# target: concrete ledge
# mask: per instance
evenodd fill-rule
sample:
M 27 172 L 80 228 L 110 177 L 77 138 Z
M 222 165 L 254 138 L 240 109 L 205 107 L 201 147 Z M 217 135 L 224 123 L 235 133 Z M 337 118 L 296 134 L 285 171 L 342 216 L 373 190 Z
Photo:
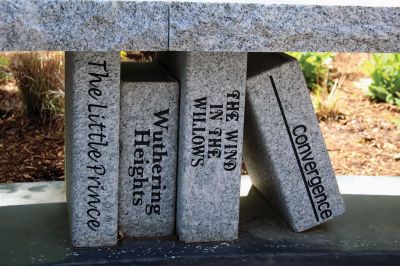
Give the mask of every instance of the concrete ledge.
M 28 205 L 33 204 L 56 203 L 62 203 L 66 201 L 65 192 L 65 181 L 53 181 L 51 182 L 33 182 L 4 184 L 0 184 L 0 206 Z M 341 194 L 364 195 L 400 196 L 400 176 L 336 176 Z M 247 196 L 252 186 L 250 177 L 245 175 L 241 177 L 241 181 L 240 196 L 243 197 Z
M 341 194 L 364 195 L 372 195 L 395 196 L 400 196 L 400 176 L 336 176 L 339 188 Z M 400 223 L 400 216 L 399 221 Z
M 33 50 L 105 51 L 116 50 L 136 50 L 159 51 L 167 50 L 186 51 L 262 51 L 266 52 L 299 51 L 382 52 L 400 52 L 400 3 L 395 0 L 388 0 L 383 2 L 355 0 L 350 4 L 344 0 L 263 0 L 191 1 L 154 1 L 72 0 L 68 1 L 58 0 L 5 0 L 0 7 L 0 51 Z
M 22 183 L 0 184 L 0 206 L 26 205 L 35 204 L 53 203 L 66 202 L 65 192 L 65 181 L 53 181 L 51 182 L 30 182 Z

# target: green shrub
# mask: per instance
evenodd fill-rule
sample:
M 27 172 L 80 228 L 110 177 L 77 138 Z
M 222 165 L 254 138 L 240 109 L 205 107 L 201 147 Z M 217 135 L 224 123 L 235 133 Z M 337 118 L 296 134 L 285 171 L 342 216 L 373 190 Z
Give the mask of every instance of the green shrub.
M 372 54 L 372 60 L 365 63 L 364 68 L 370 75 L 372 79 L 372 82 L 368 89 L 367 93 L 370 97 L 376 101 L 381 102 L 386 102 L 400 106 L 400 53 L 395 54 Z
M 8 68 L 10 63 L 8 58 L 2 55 L 0 55 L 0 85 L 3 85 L 7 83 L 11 77 L 10 73 Z
M 328 53 L 300 52 L 290 52 L 288 54 L 296 58 L 299 62 L 304 76 L 308 87 L 311 91 L 315 91 L 319 88 L 324 88 L 330 91 L 330 88 L 333 84 L 332 78 L 332 74 L 329 68 L 330 63 L 334 57 L 333 53 Z
M 345 116 L 340 110 L 337 104 L 339 97 L 338 93 L 344 82 L 346 76 L 342 75 L 334 78 L 337 74 L 331 67 L 331 63 L 334 58 L 334 54 L 326 52 L 325 53 L 303 52 L 290 52 L 289 55 L 295 57 L 299 63 L 307 84 L 307 86 L 311 92 L 311 97 L 314 109 L 319 120 L 325 120 L 332 119 L 336 120 L 341 119 Z
M 17 84 L 19 90 L 25 107 L 25 111 L 28 116 L 34 116 L 38 117 L 44 121 L 47 119 L 56 119 L 63 115 L 64 111 L 64 57 L 62 52 L 30 52 L 28 53 L 17 53 L 12 56 L 10 67 Z

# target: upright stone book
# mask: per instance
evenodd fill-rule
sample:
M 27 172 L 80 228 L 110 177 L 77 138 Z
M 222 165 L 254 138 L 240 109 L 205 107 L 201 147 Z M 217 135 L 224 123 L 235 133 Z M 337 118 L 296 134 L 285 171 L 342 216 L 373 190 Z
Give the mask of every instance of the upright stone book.
M 225 241 L 237 239 L 238 235 L 240 177 L 243 134 L 244 106 L 246 70 L 246 53 L 179 52 L 159 54 L 159 60 L 168 67 L 180 82 L 181 88 L 178 179 L 177 208 L 177 232 L 180 240 L 187 242 Z
M 175 224 L 177 160 L 178 132 L 179 84 L 155 61 L 154 63 L 122 63 L 121 102 L 121 125 L 120 136 L 121 142 L 120 165 L 119 228 L 123 235 L 129 237 L 146 237 L 165 236 L 174 234 Z
M 118 216 L 118 185 L 119 151 L 120 71 L 120 58 L 118 52 L 66 52 L 65 63 L 66 93 L 65 104 L 66 108 L 65 119 L 66 156 L 65 161 L 67 188 L 67 196 L 72 237 L 72 244 L 77 247 L 107 246 L 116 244 L 117 240 Z
M 325 222 L 345 212 L 344 204 L 337 185 L 334 173 L 312 104 L 306 84 L 300 68 L 295 59 L 283 54 L 248 53 L 248 61 L 244 144 L 244 160 L 254 186 L 281 214 L 294 231 L 300 232 Z

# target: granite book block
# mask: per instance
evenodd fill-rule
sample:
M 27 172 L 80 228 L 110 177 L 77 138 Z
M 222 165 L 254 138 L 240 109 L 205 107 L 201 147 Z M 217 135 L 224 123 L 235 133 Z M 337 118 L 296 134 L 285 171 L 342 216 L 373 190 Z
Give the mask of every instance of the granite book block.
M 118 52 L 66 52 L 65 62 L 66 96 L 65 101 L 66 111 L 65 115 L 66 165 L 67 196 L 73 246 L 80 247 L 107 246 L 116 244 L 117 240 L 118 216 L 118 184 L 119 150 L 120 72 L 120 58 Z
M 240 176 L 242 153 L 246 69 L 247 55 L 243 53 L 175 52 L 173 53 L 161 53 L 158 58 L 175 76 L 180 82 L 181 89 L 180 108 L 177 202 L 177 232 L 180 240 L 187 242 L 227 241 L 237 239 L 238 235 Z
M 159 63 L 123 63 L 121 78 L 121 103 L 120 138 L 121 142 L 120 153 L 120 165 L 119 216 L 119 230 L 125 237 L 147 237 L 166 236 L 174 234 L 175 224 L 176 190 L 178 136 L 179 92 L 179 85 Z
M 245 123 L 243 156 L 253 184 L 260 193 L 278 210 L 289 225 L 297 232 L 303 231 L 325 222 L 345 212 L 344 204 L 337 185 L 334 173 L 312 104 L 306 84 L 300 68 L 296 60 L 284 54 L 248 53 L 248 62 Z

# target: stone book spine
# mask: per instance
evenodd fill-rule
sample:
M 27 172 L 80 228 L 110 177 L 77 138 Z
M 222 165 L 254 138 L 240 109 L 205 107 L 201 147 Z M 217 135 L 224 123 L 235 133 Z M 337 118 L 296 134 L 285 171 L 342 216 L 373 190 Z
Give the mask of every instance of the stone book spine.
M 246 67 L 246 53 L 177 52 L 159 55 L 159 60 L 168 67 L 180 82 L 181 88 L 178 181 L 177 206 L 177 232 L 180 240 L 188 242 L 228 241 L 237 239 L 238 235 L 240 178 L 243 129 Z
M 248 172 L 256 189 L 278 210 L 289 225 L 297 232 L 306 230 L 344 213 L 345 207 L 337 185 L 335 176 L 313 107 L 305 81 L 298 63 L 295 59 L 283 54 L 248 53 L 248 70 L 246 100 L 246 111 L 244 141 L 244 158 Z
M 164 70 L 160 64 L 154 63 L 122 63 L 121 101 L 121 122 L 120 135 L 121 143 L 120 156 L 121 160 L 120 167 L 119 228 L 124 237 L 156 237 L 173 235 L 175 230 L 176 185 L 177 165 L 179 94 L 179 83 Z
M 69 211 L 72 245 L 78 247 L 110 246 L 117 243 L 118 213 L 118 183 L 119 149 L 120 71 L 120 58 L 118 52 L 66 52 L 65 65 L 66 72 L 65 125 L 66 154 L 65 163 L 67 187 L 67 198 Z

